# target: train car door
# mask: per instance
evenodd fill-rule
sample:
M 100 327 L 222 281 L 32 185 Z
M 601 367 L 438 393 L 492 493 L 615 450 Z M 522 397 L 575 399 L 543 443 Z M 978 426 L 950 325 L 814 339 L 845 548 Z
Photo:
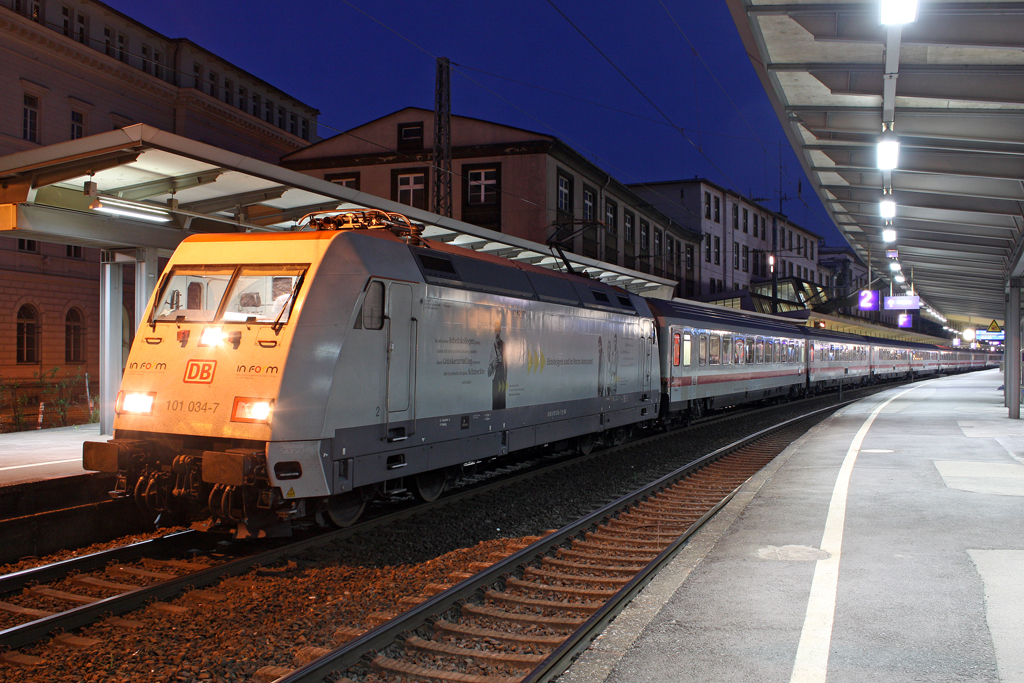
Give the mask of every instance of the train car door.
M 651 396 L 651 391 L 653 352 L 655 338 L 652 323 L 649 321 L 641 321 L 641 339 L 640 378 L 640 389 L 642 396 L 642 400 L 648 400 Z
M 415 403 L 412 397 L 414 389 L 414 369 L 415 321 L 412 316 L 412 288 L 407 284 L 391 283 L 388 290 L 387 317 L 387 389 L 386 393 L 388 433 L 388 440 L 399 440 L 412 434 L 412 430 L 403 426 L 392 428 L 392 424 L 415 419 Z

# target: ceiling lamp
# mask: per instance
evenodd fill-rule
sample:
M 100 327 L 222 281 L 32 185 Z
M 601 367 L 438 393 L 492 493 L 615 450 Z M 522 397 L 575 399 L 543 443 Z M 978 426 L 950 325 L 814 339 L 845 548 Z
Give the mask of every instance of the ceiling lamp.
M 881 217 L 885 219 L 891 219 L 895 217 L 896 211 L 896 204 L 894 200 L 886 199 L 879 202 L 879 212 Z
M 898 262 L 890 262 L 889 266 L 890 270 L 896 272 L 901 271 L 902 267 Z
M 901 274 L 897 274 L 894 279 L 898 283 L 905 283 L 906 281 L 906 277 Z
M 884 229 L 882 233 L 883 241 L 888 243 L 896 241 L 896 231 L 893 229 Z
M 892 130 L 886 130 L 879 138 L 877 144 L 877 168 L 880 170 L 895 170 L 898 166 L 899 146 L 899 139 Z
M 918 0 L 881 0 L 881 23 L 884 25 L 895 25 L 909 23 L 916 20 L 918 5 Z
M 88 207 L 92 210 L 113 215 L 153 222 L 171 222 L 171 216 L 167 211 L 142 204 L 104 197 L 95 199 Z

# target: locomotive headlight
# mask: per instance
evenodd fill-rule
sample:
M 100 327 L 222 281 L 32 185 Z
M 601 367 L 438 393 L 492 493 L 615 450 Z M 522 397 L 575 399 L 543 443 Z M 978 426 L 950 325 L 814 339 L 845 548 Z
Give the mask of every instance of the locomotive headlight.
M 273 401 L 269 399 L 244 397 L 235 397 L 232 413 L 231 421 L 236 422 L 264 423 L 268 422 L 270 416 L 273 408 Z
M 203 330 L 200 340 L 199 346 L 218 346 L 223 342 L 225 335 L 222 329 L 218 327 L 210 327 Z
M 155 397 L 155 393 L 129 393 L 119 392 L 116 408 L 117 413 L 143 414 L 148 415 L 152 414 Z

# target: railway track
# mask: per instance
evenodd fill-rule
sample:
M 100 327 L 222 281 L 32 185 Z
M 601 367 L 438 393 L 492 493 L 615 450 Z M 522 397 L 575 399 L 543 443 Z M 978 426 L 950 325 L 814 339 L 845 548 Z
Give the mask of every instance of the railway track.
M 835 409 L 835 405 L 765 430 L 719 449 L 641 489 L 542 539 L 457 585 L 434 585 L 420 604 L 365 633 L 350 632 L 351 641 L 332 651 L 306 652 L 301 662 L 316 654 L 316 658 L 291 671 L 275 667 L 261 672 L 263 680 L 284 683 L 311 683 L 343 676 L 372 683 L 403 680 L 473 683 L 530 683 L 553 680 L 583 650 L 706 520 L 730 500 L 736 489 L 823 416 Z
M 243 557 L 232 556 L 236 549 L 203 544 L 218 540 L 209 535 L 186 532 L 118 549 L 0 577 L 0 649 L 8 650 L 3 659 L 19 664 L 17 648 L 45 639 L 54 633 L 62 633 L 148 605 L 165 610 L 164 601 L 191 593 L 197 602 L 219 599 L 205 587 L 244 573 L 258 565 L 266 567 L 307 551 L 415 515 L 429 514 L 430 507 L 448 505 L 499 487 L 514 486 L 527 478 L 551 474 L 553 469 L 570 466 L 581 461 L 541 458 L 546 463 L 511 468 L 491 481 L 472 485 L 425 506 L 408 506 L 343 530 L 315 534 L 290 542 L 249 544 Z M 559 593 L 577 605 L 575 620 L 585 616 L 583 604 L 623 583 L 624 573 L 603 579 L 580 574 L 584 570 L 574 564 L 595 564 L 587 560 L 575 563 L 571 554 L 543 561 L 540 569 L 525 570 L 499 592 L 531 590 L 537 592 L 528 600 L 540 600 L 545 595 L 556 595 L 559 582 L 570 581 L 559 574 L 581 575 Z M 632 534 L 645 542 L 649 556 L 657 542 L 679 537 L 680 524 L 694 522 L 692 503 L 683 516 L 669 512 L 652 518 L 659 529 L 645 530 L 627 514 L 592 533 L 592 538 L 579 543 L 604 543 L 608 537 Z M 680 435 L 676 432 L 658 435 L 596 453 L 592 457 Z M 731 415 L 709 420 L 689 429 L 708 428 L 744 416 Z M 540 610 L 539 603 L 525 602 L 516 609 Z M 515 601 L 492 591 L 495 601 Z M 358 629 L 351 629 L 340 637 L 360 636 Z M 547 579 L 557 582 L 551 588 L 540 587 Z M 444 592 L 448 586 L 433 586 L 433 592 Z M 623 567 L 608 563 L 613 574 Z M 428 647 L 414 640 L 409 646 Z

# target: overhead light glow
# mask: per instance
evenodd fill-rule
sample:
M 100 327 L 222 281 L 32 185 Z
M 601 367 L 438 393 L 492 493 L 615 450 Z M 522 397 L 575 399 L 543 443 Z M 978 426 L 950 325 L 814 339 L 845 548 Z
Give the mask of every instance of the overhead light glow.
M 898 283 L 902 283 L 906 282 L 906 277 L 901 274 L 897 274 L 894 279 Z
M 200 340 L 199 346 L 218 346 L 223 342 L 225 335 L 221 328 L 210 327 L 203 330 Z
M 976 330 L 973 328 L 967 328 L 963 330 L 962 335 L 964 340 L 970 342 L 974 341 L 976 334 Z
M 90 204 L 89 208 L 98 212 L 153 222 L 169 222 L 171 218 L 167 211 L 143 205 L 107 198 L 98 198 Z
M 900 146 L 898 138 L 890 131 L 879 139 L 877 146 L 877 168 L 880 170 L 892 170 L 898 167 L 899 148 Z
M 896 239 L 896 231 L 892 229 L 884 229 L 882 235 L 884 242 L 894 242 Z
M 879 210 L 881 218 L 889 219 L 895 217 L 896 211 L 896 204 L 894 200 L 882 200 L 879 205 Z
M 902 270 L 902 265 L 897 262 L 891 262 L 889 265 L 890 270 L 894 272 L 897 272 Z
M 121 393 L 119 396 L 119 408 L 116 412 L 120 413 L 143 414 L 152 414 L 152 411 L 155 397 L 155 393 Z
M 910 23 L 916 20 L 918 5 L 918 0 L 881 0 L 881 23 L 884 25 L 894 25 Z

